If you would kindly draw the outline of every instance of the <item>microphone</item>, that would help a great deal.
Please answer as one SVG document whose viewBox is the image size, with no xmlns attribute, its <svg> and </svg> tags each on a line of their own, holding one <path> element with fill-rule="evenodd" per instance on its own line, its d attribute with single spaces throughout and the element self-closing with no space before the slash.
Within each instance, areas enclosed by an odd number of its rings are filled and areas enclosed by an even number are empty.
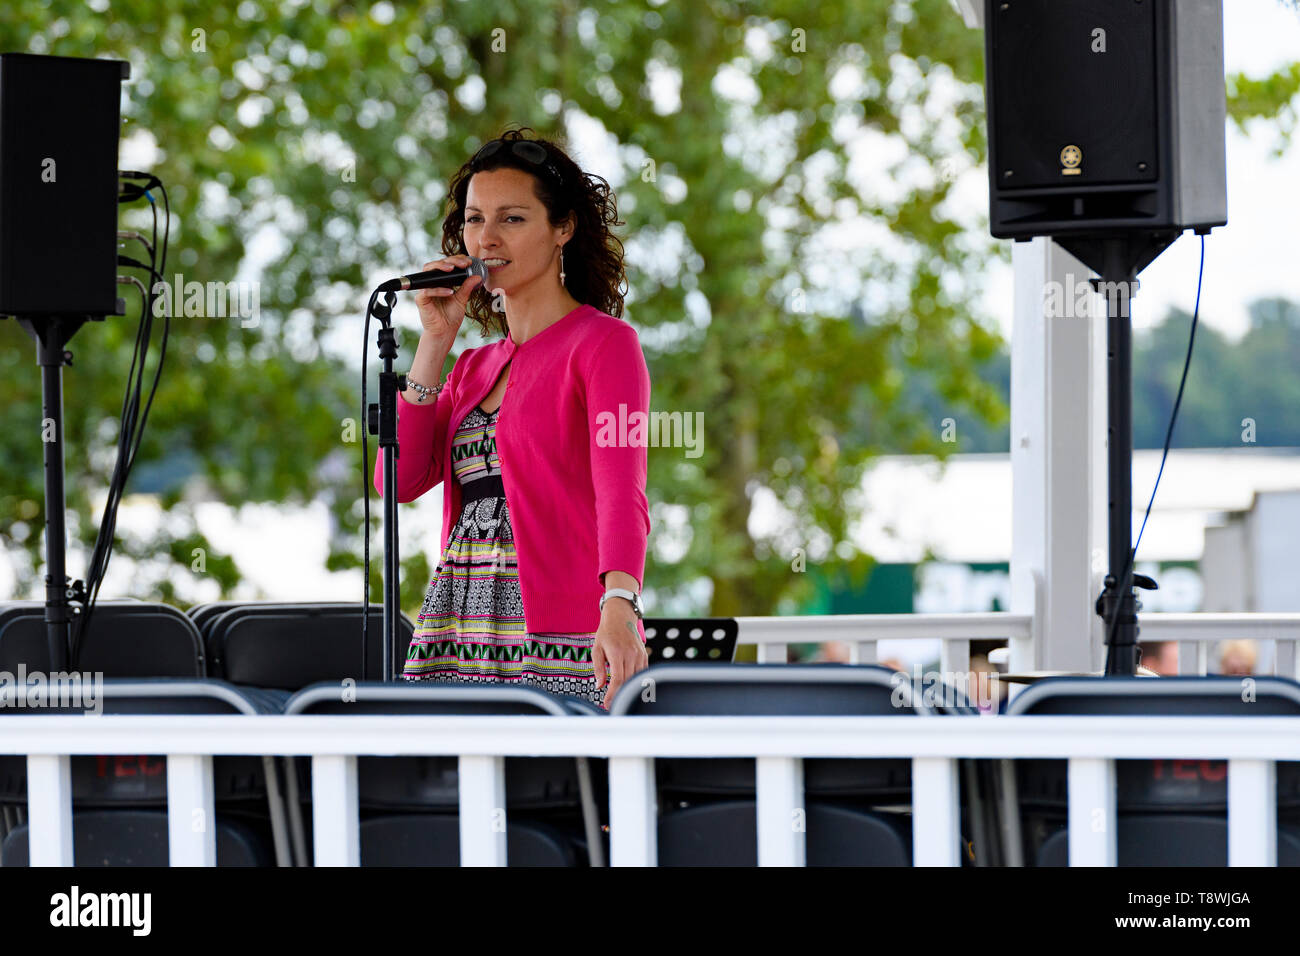
<svg viewBox="0 0 1300 956">
<path fill-rule="evenodd" d="M 482 260 L 471 256 L 471 265 L 467 268 L 462 268 L 445 271 L 433 269 L 406 275 L 388 280 L 378 286 L 377 292 L 391 292 L 417 290 L 427 288 L 444 287 L 457 288 L 473 275 L 479 275 L 482 285 L 488 281 L 488 270 Z"/>
</svg>

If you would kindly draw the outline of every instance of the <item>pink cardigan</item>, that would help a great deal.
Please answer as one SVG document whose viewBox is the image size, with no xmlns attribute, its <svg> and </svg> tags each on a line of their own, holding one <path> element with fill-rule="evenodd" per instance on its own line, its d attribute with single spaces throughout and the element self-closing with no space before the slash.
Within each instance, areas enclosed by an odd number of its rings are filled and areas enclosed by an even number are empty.
<svg viewBox="0 0 1300 956">
<path fill-rule="evenodd" d="M 512 361 L 496 427 L 496 445 L 518 558 L 518 576 L 528 633 L 593 633 L 599 628 L 603 573 L 624 570 L 642 584 L 650 523 L 646 493 L 650 377 L 636 331 L 624 321 L 584 304 L 518 346 L 510 337 L 462 351 L 435 403 L 416 404 L 399 397 L 398 422 L 397 499 L 409 503 L 444 481 L 441 547 L 445 557 L 451 531 L 460 515 L 462 490 L 451 469 L 451 438 L 464 416 L 490 393 L 507 361 Z M 374 476 L 376 490 L 383 495 L 383 460 L 378 456 Z M 638 430 L 628 420 L 637 411 L 647 423 Z"/>
</svg>

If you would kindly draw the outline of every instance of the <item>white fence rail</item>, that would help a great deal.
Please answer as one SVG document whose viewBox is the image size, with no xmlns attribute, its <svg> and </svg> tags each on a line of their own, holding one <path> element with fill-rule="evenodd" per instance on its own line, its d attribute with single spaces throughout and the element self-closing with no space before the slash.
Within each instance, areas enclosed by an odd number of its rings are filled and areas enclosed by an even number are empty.
<svg viewBox="0 0 1300 956">
<path fill-rule="evenodd" d="M 1068 820 L 1071 865 L 1116 864 L 1115 759 L 1227 759 L 1228 768 L 1229 865 L 1276 865 L 1276 760 L 1300 761 L 1300 718 L 1154 717 L 746 717 L 149 716 L 31 716 L 6 717 L 0 753 L 27 755 L 31 864 L 72 865 L 70 755 L 165 752 L 168 763 L 169 844 L 171 865 L 211 865 L 215 862 L 212 755 L 304 755 L 312 757 L 314 836 L 317 865 L 359 865 L 357 756 L 450 755 L 460 758 L 461 862 L 466 865 L 502 865 L 507 862 L 503 827 L 505 756 L 584 756 L 609 758 L 612 865 L 656 865 L 655 757 L 752 757 L 758 761 L 756 838 L 760 865 L 803 864 L 806 836 L 791 820 L 803 803 L 802 758 L 902 758 L 913 760 L 913 844 L 916 865 L 954 866 L 959 864 L 958 758 L 1062 758 L 1069 761 Z"/>
<path fill-rule="evenodd" d="M 1178 642 L 1179 674 L 1204 675 L 1211 671 L 1209 652 L 1214 643 L 1229 640 L 1251 640 L 1274 644 L 1275 650 L 1271 672 L 1277 676 L 1300 680 L 1300 658 L 1297 654 L 1297 644 L 1300 640 L 1300 613 L 1199 613 L 1152 613 L 1139 615 L 1140 639 L 1143 643 L 1158 641 Z"/>
<path fill-rule="evenodd" d="M 785 663 L 790 643 L 842 642 L 849 646 L 851 663 L 873 663 L 878 660 L 877 647 L 880 640 L 941 640 L 941 669 L 945 671 L 966 671 L 969 667 L 971 639 L 1003 639 L 1033 643 L 1036 638 L 1033 615 L 1002 612 L 980 613 L 920 614 L 913 613 L 792 616 L 738 617 L 738 643 L 757 645 L 758 663 Z M 1300 639 L 1299 620 L 1296 637 Z"/>
<path fill-rule="evenodd" d="M 970 640 L 1004 640 L 1035 646 L 1040 640 L 1032 614 L 992 612 L 937 614 L 916 613 L 801 616 L 738 617 L 740 644 L 757 645 L 758 663 L 785 663 L 790 644 L 842 642 L 849 647 L 851 663 L 876 663 L 879 640 L 937 640 L 941 641 L 940 669 L 946 672 L 965 671 L 970 667 Z M 1271 674 L 1300 680 L 1300 612 L 1258 613 L 1141 613 L 1139 641 L 1144 644 L 1169 641 L 1179 643 L 1179 674 L 1204 675 L 1211 671 L 1209 651 L 1215 643 L 1236 638 L 1275 644 Z"/>
</svg>

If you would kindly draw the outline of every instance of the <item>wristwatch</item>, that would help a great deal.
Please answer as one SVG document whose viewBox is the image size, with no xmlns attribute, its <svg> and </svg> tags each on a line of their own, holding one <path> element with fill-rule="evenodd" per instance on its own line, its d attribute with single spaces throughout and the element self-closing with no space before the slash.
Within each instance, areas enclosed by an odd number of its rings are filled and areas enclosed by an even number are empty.
<svg viewBox="0 0 1300 956">
<path fill-rule="evenodd" d="M 639 594 L 630 590 L 621 588 L 610 588 L 605 591 L 600 600 L 599 608 L 602 612 L 606 600 L 612 597 L 623 597 L 631 602 L 635 614 L 638 619 L 643 619 L 643 606 Z"/>
</svg>

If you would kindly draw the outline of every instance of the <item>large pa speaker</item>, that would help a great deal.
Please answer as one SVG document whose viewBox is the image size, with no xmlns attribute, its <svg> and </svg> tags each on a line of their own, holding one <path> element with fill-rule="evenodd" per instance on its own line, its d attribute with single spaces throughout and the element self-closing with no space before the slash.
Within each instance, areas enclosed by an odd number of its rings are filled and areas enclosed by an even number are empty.
<svg viewBox="0 0 1300 956">
<path fill-rule="evenodd" d="M 0 53 L 0 315 L 117 315 L 117 249 L 118 165 L 121 83 L 129 74 L 129 64 L 118 60 L 70 58 L 18 53 Z"/>
<path fill-rule="evenodd" d="M 985 0 L 987 118 L 989 135 L 990 220 L 992 235 L 999 238 L 1110 236 L 1142 231 L 1177 234 L 1190 227 L 1200 233 L 1227 222 L 1225 138 L 1226 98 L 1223 64 L 1222 0 Z"/>
</svg>

